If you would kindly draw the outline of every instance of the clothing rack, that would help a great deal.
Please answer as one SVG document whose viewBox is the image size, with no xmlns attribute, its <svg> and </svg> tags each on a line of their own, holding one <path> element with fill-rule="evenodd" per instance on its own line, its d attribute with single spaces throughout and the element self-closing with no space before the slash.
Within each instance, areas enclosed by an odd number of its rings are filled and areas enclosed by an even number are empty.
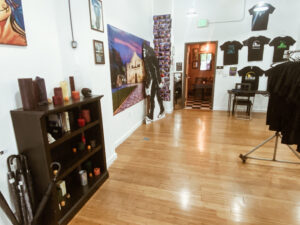
<svg viewBox="0 0 300 225">
<path fill-rule="evenodd" d="M 300 164 L 300 162 L 295 162 L 279 160 L 276 159 L 278 146 L 278 142 L 279 138 L 282 138 L 281 133 L 277 131 L 274 135 L 264 141 L 260 144 L 255 147 L 250 151 L 244 155 L 242 154 L 238 155 L 245 164 L 247 159 L 251 159 L 267 161 L 272 161 L 284 163 L 296 164 Z M 274 139 L 275 137 L 275 143 L 273 155 L 273 158 L 271 159 L 257 157 L 253 157 L 249 156 L 251 154 L 267 143 Z M 291 152 L 292 151 L 295 154 L 298 159 L 300 159 L 300 154 L 290 146 L 288 144 L 287 146 Z"/>
<path fill-rule="evenodd" d="M 287 53 L 290 54 L 296 53 L 300 52 L 300 50 L 288 50 Z"/>
<path fill-rule="evenodd" d="M 300 50 L 288 50 L 287 53 L 287 59 L 290 60 L 292 59 L 293 61 L 298 60 L 300 59 L 298 58 L 295 59 L 291 56 L 295 53 L 300 53 Z"/>
<path fill-rule="evenodd" d="M 300 164 L 300 162 L 296 162 L 277 160 L 276 157 L 277 157 L 278 143 L 279 138 L 283 139 L 283 137 L 280 132 L 280 131 L 276 130 L 274 135 L 270 137 L 264 141 L 260 144 L 255 147 L 247 153 L 245 154 L 240 154 L 239 156 L 243 162 L 244 163 L 245 163 L 247 159 L 251 159 L 268 161 L 272 161 L 284 163 L 299 164 Z M 256 157 L 248 156 L 258 150 L 264 145 L 274 139 L 275 139 L 275 144 L 273 154 L 273 158 L 271 159 Z M 298 144 L 297 150 L 295 150 L 288 144 L 292 144 L 293 143 L 290 143 L 286 144 L 289 150 L 292 151 L 297 158 L 300 159 L 300 153 L 299 155 L 300 149 L 300 145 Z M 292 51 L 288 51 L 288 61 L 292 61 L 291 59 L 293 59 L 293 61 L 296 61 L 295 59 L 291 58 L 291 56 L 292 54 L 300 52 L 300 50 L 296 50 Z M 269 126 L 268 122 L 268 118 L 267 121 L 267 123 Z M 271 69 L 274 70 L 274 69 L 275 68 Z"/>
<path fill-rule="evenodd" d="M 285 60 L 280 62 L 275 62 L 270 65 L 270 67 L 275 67 L 277 65 L 290 61 L 300 61 L 300 57 L 294 58 L 291 56 L 296 53 L 300 53 L 300 50 L 289 50 L 286 52 L 286 56 L 287 56 Z"/>
</svg>

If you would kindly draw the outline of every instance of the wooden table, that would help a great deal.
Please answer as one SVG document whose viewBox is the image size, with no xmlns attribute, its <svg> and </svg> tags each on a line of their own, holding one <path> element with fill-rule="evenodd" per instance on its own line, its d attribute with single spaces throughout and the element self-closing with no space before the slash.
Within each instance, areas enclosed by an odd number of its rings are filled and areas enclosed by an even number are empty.
<svg viewBox="0 0 300 225">
<path fill-rule="evenodd" d="M 269 96 L 269 92 L 268 91 L 256 90 L 242 90 L 232 89 L 227 91 L 229 95 L 228 102 L 228 114 L 230 117 L 231 113 L 232 97 L 233 95 L 238 94 L 251 94 L 267 96 L 267 97 Z"/>
<path fill-rule="evenodd" d="M 201 99 L 204 100 L 204 94 L 206 89 L 212 89 L 212 83 L 206 83 L 204 84 L 195 84 L 194 87 L 195 92 L 195 96 L 196 98 L 199 94 L 199 91 L 201 91 Z"/>
</svg>

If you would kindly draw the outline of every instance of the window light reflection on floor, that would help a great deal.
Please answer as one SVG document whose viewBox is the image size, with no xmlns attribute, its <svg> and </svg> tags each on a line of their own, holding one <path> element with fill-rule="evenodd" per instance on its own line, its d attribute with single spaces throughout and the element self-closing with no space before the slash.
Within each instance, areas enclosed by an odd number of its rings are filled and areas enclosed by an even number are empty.
<svg viewBox="0 0 300 225">
<path fill-rule="evenodd" d="M 189 204 L 190 200 L 190 193 L 187 189 L 183 189 L 182 191 L 181 189 L 180 196 L 180 200 L 181 208 L 185 210 L 188 209 Z"/>
<path fill-rule="evenodd" d="M 200 125 L 198 131 L 198 139 L 197 137 L 198 144 L 198 148 L 200 152 L 204 152 L 204 143 L 205 137 L 206 125 L 204 121 L 203 123 L 200 119 L 199 123 Z"/>
<path fill-rule="evenodd" d="M 243 197 L 239 196 L 237 196 L 233 198 L 231 208 L 231 213 L 233 217 L 236 222 L 240 222 L 242 221 L 243 213 L 243 209 L 245 205 Z"/>
</svg>

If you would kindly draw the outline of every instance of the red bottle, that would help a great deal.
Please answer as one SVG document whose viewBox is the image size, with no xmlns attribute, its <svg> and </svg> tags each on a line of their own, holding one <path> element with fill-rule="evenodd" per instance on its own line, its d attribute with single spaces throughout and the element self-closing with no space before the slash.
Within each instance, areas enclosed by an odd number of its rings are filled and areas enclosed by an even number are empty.
<svg viewBox="0 0 300 225">
<path fill-rule="evenodd" d="M 79 128 L 80 127 L 84 127 L 85 125 L 85 119 L 81 118 L 78 118 L 77 120 Z"/>
<path fill-rule="evenodd" d="M 87 123 L 91 122 L 90 111 L 89 109 L 85 109 L 81 111 L 82 115 L 82 116 L 85 120 L 86 124 Z"/>
</svg>

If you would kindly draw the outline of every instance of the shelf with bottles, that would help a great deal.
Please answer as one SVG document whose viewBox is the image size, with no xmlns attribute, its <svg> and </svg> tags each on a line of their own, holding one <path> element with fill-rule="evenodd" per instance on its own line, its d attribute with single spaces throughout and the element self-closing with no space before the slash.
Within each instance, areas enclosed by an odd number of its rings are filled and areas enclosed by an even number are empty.
<svg viewBox="0 0 300 225">
<path fill-rule="evenodd" d="M 63 220 L 64 217 L 67 216 L 70 211 L 73 211 L 74 208 L 80 206 L 84 200 L 84 196 L 91 193 L 96 190 L 98 186 L 102 184 L 108 175 L 105 167 L 101 167 L 101 162 L 95 154 L 86 160 L 71 173 L 62 180 L 60 180 L 56 183 L 57 189 L 56 188 L 57 194 L 57 201 L 59 212 L 58 217 Z"/>
<path fill-rule="evenodd" d="M 46 124 L 47 132 L 49 147 L 54 148 L 59 145 L 85 131 L 99 124 L 99 114 L 97 110 L 97 102 L 93 102 L 91 103 L 87 103 L 71 109 L 67 111 L 53 113 L 46 116 Z"/>
<path fill-rule="evenodd" d="M 77 167 L 87 159 L 96 153 L 103 150 L 102 145 L 99 138 L 100 134 L 100 126 L 95 126 L 90 129 L 76 136 L 53 149 L 50 152 L 52 160 L 60 163 L 62 167 L 61 172 L 59 178 L 62 179 L 70 173 Z M 101 157 L 102 155 L 98 156 Z"/>
<path fill-rule="evenodd" d="M 35 180 L 33 183 L 36 199 L 41 199 L 41 197 L 51 181 L 52 176 L 48 176 L 52 171 L 49 165 L 53 162 L 58 162 L 62 165 L 58 176 L 57 185 L 61 188 L 65 186 L 66 192 L 62 193 L 58 189 L 53 189 L 47 204 L 38 224 L 49 225 L 67 224 L 83 205 L 104 182 L 109 177 L 106 165 L 106 160 L 103 123 L 101 113 L 101 98 L 104 96 L 90 96 L 92 97 L 82 98 L 75 101 L 71 99 L 62 105 L 56 106 L 52 104 L 41 106 L 32 110 L 17 109 L 11 111 L 15 134 L 19 152 L 27 156 L 31 170 Z M 81 186 L 78 177 L 78 172 L 84 169 L 85 164 L 91 160 L 93 168 L 99 168 L 101 172 L 100 175 L 89 178 L 87 186 Z M 56 139 L 49 142 L 47 138 L 49 132 Z M 84 110 L 89 111 L 90 120 L 85 118 Z M 59 209 L 59 204 L 63 200 L 63 206 Z M 85 142 L 85 145 L 79 144 Z"/>
</svg>

